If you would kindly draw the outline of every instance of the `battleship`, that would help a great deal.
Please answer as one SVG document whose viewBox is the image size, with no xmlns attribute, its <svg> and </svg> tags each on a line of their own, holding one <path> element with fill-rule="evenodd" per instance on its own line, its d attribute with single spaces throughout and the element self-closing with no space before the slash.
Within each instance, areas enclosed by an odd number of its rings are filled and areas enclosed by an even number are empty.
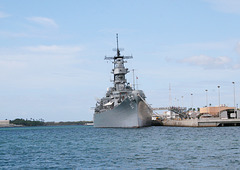
<svg viewBox="0 0 240 170">
<path fill-rule="evenodd" d="M 126 81 L 125 75 L 129 72 L 128 68 L 125 68 L 124 63 L 127 63 L 127 59 L 134 58 L 131 56 L 124 56 L 120 54 L 120 50 L 118 46 L 118 34 L 116 34 L 117 46 L 116 50 L 117 54 L 113 57 L 105 57 L 105 60 L 111 60 L 114 66 L 111 73 L 113 74 L 114 78 L 113 82 L 114 86 L 107 89 L 106 96 L 97 101 L 94 114 L 94 127 L 101 127 L 105 128 L 105 127 L 128 128 L 138 128 L 142 127 L 151 126 L 152 118 L 152 110 L 149 105 L 145 102 L 146 97 L 143 91 L 135 89 L 135 84 L 133 87 Z"/>
</svg>

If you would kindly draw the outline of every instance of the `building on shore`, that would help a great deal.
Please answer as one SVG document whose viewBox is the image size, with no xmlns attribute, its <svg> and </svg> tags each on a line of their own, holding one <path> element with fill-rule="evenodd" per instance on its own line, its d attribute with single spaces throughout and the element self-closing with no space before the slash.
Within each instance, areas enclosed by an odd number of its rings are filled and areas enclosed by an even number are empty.
<svg viewBox="0 0 240 170">
<path fill-rule="evenodd" d="M 10 124 L 10 120 L 0 120 L 0 127 L 3 127 L 11 125 Z"/>
<path fill-rule="evenodd" d="M 233 107 L 229 107 L 225 105 L 219 105 L 221 106 L 210 107 L 206 107 L 200 108 L 200 114 L 208 114 L 214 117 L 219 117 L 223 119 L 231 119 L 238 118 L 239 120 L 240 116 L 240 112 L 237 108 Z M 220 112 L 220 116 L 219 114 Z"/>
<path fill-rule="evenodd" d="M 0 124 L 10 124 L 10 120 L 0 120 Z"/>
</svg>

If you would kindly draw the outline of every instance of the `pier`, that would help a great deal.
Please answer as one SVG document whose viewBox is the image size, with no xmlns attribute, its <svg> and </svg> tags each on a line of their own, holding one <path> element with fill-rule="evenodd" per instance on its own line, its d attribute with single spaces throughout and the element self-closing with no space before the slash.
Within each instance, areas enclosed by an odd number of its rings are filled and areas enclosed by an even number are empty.
<svg viewBox="0 0 240 170">
<path fill-rule="evenodd" d="M 240 126 L 240 112 L 237 108 L 231 107 L 221 106 L 223 107 L 208 107 L 200 108 L 200 111 L 195 112 L 191 111 L 186 111 L 188 110 L 184 107 L 164 107 L 152 108 L 153 111 L 158 110 L 167 110 L 164 115 L 156 114 L 153 115 L 152 126 L 166 126 L 187 127 L 212 127 L 233 126 Z"/>
<path fill-rule="evenodd" d="M 240 119 L 224 119 L 214 118 L 211 118 L 207 119 L 195 119 L 177 120 L 165 120 L 161 121 L 162 126 L 171 126 L 188 127 L 214 127 L 231 126 L 240 126 Z"/>
</svg>

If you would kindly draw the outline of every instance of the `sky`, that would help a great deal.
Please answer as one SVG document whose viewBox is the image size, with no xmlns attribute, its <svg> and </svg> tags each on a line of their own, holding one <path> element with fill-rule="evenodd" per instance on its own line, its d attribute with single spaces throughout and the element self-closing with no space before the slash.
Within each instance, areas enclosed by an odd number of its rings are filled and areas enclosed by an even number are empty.
<svg viewBox="0 0 240 170">
<path fill-rule="evenodd" d="M 232 0 L 128 0 L 117 1 L 111 0 L 43 0 L 39 1 L 25 0 L 0 0 L 0 120 L 20 118 L 29 119 L 43 119 L 47 121 L 69 121 L 92 120 L 96 100 L 104 96 L 108 87 L 113 86 L 109 79 L 113 77 L 110 72 L 113 67 L 112 63 L 104 60 L 104 56 L 114 56 L 115 52 L 111 50 L 116 47 L 116 33 L 119 33 L 119 46 L 124 49 L 121 53 L 125 55 L 133 55 L 133 59 L 128 60 L 125 66 L 130 70 L 135 69 L 135 74 L 138 78 L 138 88 L 144 91 L 147 98 L 147 102 L 154 107 L 164 107 L 170 105 L 192 107 L 203 107 L 207 104 L 214 106 L 218 105 L 220 96 L 220 103 L 230 106 L 234 106 L 234 93 L 236 104 L 240 104 L 240 82 L 239 78 L 240 68 L 240 0 Z M 127 79 L 131 84 L 133 78 L 131 72 L 127 75 Z M 171 100 L 168 98 L 171 92 Z"/>
</svg>

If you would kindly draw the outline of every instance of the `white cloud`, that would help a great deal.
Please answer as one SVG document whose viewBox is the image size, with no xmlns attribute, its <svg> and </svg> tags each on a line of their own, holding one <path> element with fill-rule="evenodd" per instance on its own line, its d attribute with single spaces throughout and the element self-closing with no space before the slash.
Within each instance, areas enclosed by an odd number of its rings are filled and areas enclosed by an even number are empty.
<svg viewBox="0 0 240 170">
<path fill-rule="evenodd" d="M 33 52 L 43 52 L 60 53 L 74 53 L 82 51 L 83 48 L 80 46 L 65 46 L 49 45 L 51 46 L 44 45 L 40 45 L 38 46 L 32 46 L 24 47 L 23 49 Z"/>
<path fill-rule="evenodd" d="M 222 12 L 229 13 L 235 13 L 240 14 L 240 1 L 238 0 L 204 0 L 212 4 L 215 9 Z"/>
<path fill-rule="evenodd" d="M 9 84 L 13 86 L 17 85 L 19 87 L 31 87 L 32 85 L 35 87 L 53 87 L 57 85 L 62 86 L 66 85 L 73 86 L 78 83 L 84 86 L 89 82 L 85 80 L 91 79 L 89 75 L 96 75 L 101 73 L 96 72 L 92 66 L 86 66 L 91 63 L 99 64 L 95 61 L 93 62 L 87 58 L 82 58 L 83 52 L 82 47 L 78 45 L 68 46 L 69 45 L 64 46 L 52 45 L 48 46 L 42 45 L 41 46 L 37 46 L 21 47 L 12 49 L 8 48 L 0 48 L 0 78 L 5 81 L 5 84 Z M 47 84 L 44 82 L 48 82 Z"/>
<path fill-rule="evenodd" d="M 17 38 L 25 37 L 29 37 L 30 36 L 25 33 L 20 33 L 10 32 L 4 31 L 0 31 L 0 36 L 4 37 Z"/>
<path fill-rule="evenodd" d="M 180 56 L 197 56 L 203 54 L 208 55 L 206 56 L 211 56 L 215 50 L 218 54 L 227 55 L 234 55 L 233 52 L 233 48 L 236 47 L 237 40 L 226 40 L 226 41 L 206 42 L 185 43 L 183 44 L 163 45 L 162 45 L 160 50 L 154 53 L 154 55 L 159 56 L 164 56 L 165 60 L 168 62 L 172 62 L 176 61 L 176 58 L 183 58 Z"/>
<path fill-rule="evenodd" d="M 240 42 L 238 42 L 237 45 L 236 49 L 240 56 Z"/>
<path fill-rule="evenodd" d="M 58 26 L 54 20 L 49 18 L 43 17 L 30 17 L 26 19 L 28 19 L 28 20 L 36 23 L 46 27 L 53 27 L 57 28 Z"/>
<path fill-rule="evenodd" d="M 0 18 L 5 18 L 10 16 L 10 15 L 0 11 Z"/>
<path fill-rule="evenodd" d="M 233 67 L 233 69 L 240 69 L 240 64 L 234 64 Z"/>
<path fill-rule="evenodd" d="M 19 61 L 0 60 L 0 66 L 1 68 L 12 69 L 17 69 L 15 70 L 23 68 L 27 65 L 23 62 Z"/>
<path fill-rule="evenodd" d="M 82 60 L 79 56 L 81 55 L 81 51 L 83 51 L 82 47 L 78 45 L 68 46 L 49 45 L 49 46 L 44 45 L 40 45 L 38 46 L 33 46 L 21 47 L 12 49 L 8 48 L 0 48 L 0 69 L 1 73 L 0 75 L 5 74 L 5 70 L 11 70 L 11 72 L 18 71 L 19 69 L 30 70 L 29 73 L 34 71 L 39 72 L 58 72 L 58 71 L 62 72 L 63 68 L 63 64 L 64 65 L 64 69 L 68 69 L 67 68 L 66 66 L 71 67 L 75 64 L 81 64 Z"/>
<path fill-rule="evenodd" d="M 232 47 L 232 42 L 230 41 L 226 41 L 222 42 L 211 42 L 197 43 L 183 44 L 177 45 L 179 49 L 180 48 L 184 48 L 196 50 L 212 50 L 227 49 Z"/>
<path fill-rule="evenodd" d="M 183 63 L 187 63 L 194 66 L 199 66 L 210 69 L 213 68 L 227 68 L 232 67 L 231 65 L 231 61 L 232 61 L 229 57 L 223 56 L 216 57 L 212 57 L 204 55 L 199 55 L 201 56 L 194 56 L 185 58 L 182 60 L 180 61 Z"/>
</svg>

